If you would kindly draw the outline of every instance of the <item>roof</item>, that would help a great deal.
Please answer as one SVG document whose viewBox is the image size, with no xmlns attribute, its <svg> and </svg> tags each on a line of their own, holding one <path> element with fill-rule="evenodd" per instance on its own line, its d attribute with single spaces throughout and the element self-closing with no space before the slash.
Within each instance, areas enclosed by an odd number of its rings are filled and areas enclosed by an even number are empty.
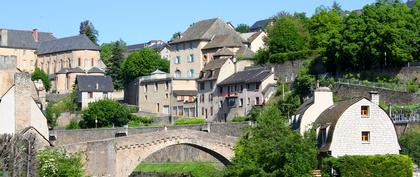
<svg viewBox="0 0 420 177">
<path fill-rule="evenodd" d="M 157 74 L 167 74 L 167 73 L 162 71 L 158 69 L 151 73 L 152 75 Z"/>
<path fill-rule="evenodd" d="M 7 30 L 7 46 L 2 47 L 18 48 L 37 49 L 39 42 L 47 41 L 55 39 L 55 37 L 51 34 L 53 33 L 43 32 L 38 32 L 38 42 L 35 41 L 33 35 L 32 36 L 33 31 L 22 30 L 6 29 L 0 29 L 0 31 L 3 30 Z"/>
<path fill-rule="evenodd" d="M 264 67 L 260 67 L 258 68 L 252 68 L 242 71 L 236 73 L 230 76 L 218 84 L 219 85 L 227 85 L 243 83 L 255 83 L 264 81 L 267 78 L 274 73 L 269 69 Z"/>
<path fill-rule="evenodd" d="M 168 44 L 161 40 L 151 40 L 151 41 L 144 43 L 129 45 L 127 47 L 128 52 L 134 51 L 136 50 L 140 50 L 146 48 L 161 50 L 166 47 L 168 47 Z"/>
<path fill-rule="evenodd" d="M 227 47 L 241 47 L 243 46 L 243 42 L 247 42 L 243 39 L 242 39 L 238 33 L 235 32 L 230 34 L 217 35 L 206 45 L 202 48 L 203 50 L 208 49 L 218 48 Z"/>
<path fill-rule="evenodd" d="M 262 29 L 273 19 L 263 19 L 265 20 L 260 20 L 255 22 L 250 28 L 251 31 L 257 31 Z"/>
<path fill-rule="evenodd" d="M 303 104 L 299 106 L 299 108 L 295 111 L 295 115 L 300 116 L 298 117 L 293 121 L 297 121 L 292 123 L 292 130 L 296 130 L 300 129 L 300 123 L 303 116 L 307 109 L 314 104 L 314 97 L 311 97 L 311 98 L 305 101 L 304 102 Z"/>
<path fill-rule="evenodd" d="M 409 8 L 413 8 L 415 4 L 415 0 L 408 0 L 406 3 Z"/>
<path fill-rule="evenodd" d="M 79 67 L 75 67 L 77 68 L 63 68 L 56 73 L 56 74 L 60 74 L 75 73 L 85 73 L 85 71 Z M 88 73 L 90 71 L 89 69 Z"/>
<path fill-rule="evenodd" d="M 174 96 L 196 96 L 198 92 L 196 91 L 198 90 L 174 90 L 173 92 Z"/>
<path fill-rule="evenodd" d="M 218 59 L 212 60 L 206 64 L 204 66 L 200 74 L 198 81 L 212 80 L 216 80 L 218 77 L 220 70 L 220 68 L 230 59 L 224 58 L 220 58 L 222 59 Z"/>
<path fill-rule="evenodd" d="M 240 36 L 245 40 L 250 43 L 256 39 L 262 32 L 263 31 L 258 31 L 260 32 L 254 32 L 244 33 L 240 33 Z"/>
<path fill-rule="evenodd" d="M 53 53 L 68 51 L 75 50 L 99 50 L 99 47 L 95 44 L 85 35 L 76 35 L 78 36 L 73 36 L 69 37 L 46 41 L 42 42 L 40 42 L 37 52 L 38 55 Z"/>
<path fill-rule="evenodd" d="M 322 147 L 319 149 L 322 151 L 329 151 L 330 146 L 331 144 L 334 131 L 336 125 L 339 119 L 344 112 L 345 111 L 351 106 L 356 103 L 365 98 L 355 98 L 351 99 L 339 102 L 330 107 L 323 112 L 319 116 L 314 123 L 314 125 L 324 127 L 329 126 L 329 132 L 328 130 L 327 140 L 326 144 Z"/>
<path fill-rule="evenodd" d="M 88 73 L 105 73 L 103 70 L 97 67 L 93 67 L 86 72 Z"/>
<path fill-rule="evenodd" d="M 76 81 L 77 85 L 79 91 L 84 92 L 113 92 L 114 90 L 112 79 L 110 76 L 102 76 L 84 75 L 80 75 L 76 77 Z"/>
<path fill-rule="evenodd" d="M 214 19 L 209 19 L 200 21 L 193 24 L 184 32 L 182 33 L 180 38 L 176 39 L 175 39 L 170 43 L 177 43 L 190 41 L 199 40 L 211 40 L 215 35 L 219 35 L 228 34 L 236 31 L 230 26 L 221 19 L 219 18 L 212 18 Z"/>
<path fill-rule="evenodd" d="M 255 54 L 252 50 L 247 47 L 242 47 L 236 52 L 236 56 L 237 56 L 243 59 L 250 59 L 254 58 Z"/>
<path fill-rule="evenodd" d="M 218 49 L 213 56 L 233 56 L 234 54 L 234 53 L 225 47 L 221 48 L 223 49 Z"/>
</svg>

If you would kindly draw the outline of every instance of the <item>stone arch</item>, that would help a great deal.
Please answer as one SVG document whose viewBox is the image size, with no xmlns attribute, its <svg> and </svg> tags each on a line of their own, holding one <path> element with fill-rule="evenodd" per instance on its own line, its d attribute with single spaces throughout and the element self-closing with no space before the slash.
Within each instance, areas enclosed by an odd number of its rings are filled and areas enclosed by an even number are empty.
<svg viewBox="0 0 420 177">
<path fill-rule="evenodd" d="M 225 165 L 229 164 L 234 155 L 233 147 L 238 138 L 234 137 L 220 136 L 200 131 L 181 129 L 183 130 L 171 130 L 138 135 L 129 136 L 129 137 L 122 138 L 115 143 L 115 159 L 116 157 L 115 166 L 115 176 L 129 176 L 134 170 L 136 166 L 147 158 L 147 157 L 160 150 L 173 145 L 185 144 L 200 149 L 216 158 Z"/>
</svg>

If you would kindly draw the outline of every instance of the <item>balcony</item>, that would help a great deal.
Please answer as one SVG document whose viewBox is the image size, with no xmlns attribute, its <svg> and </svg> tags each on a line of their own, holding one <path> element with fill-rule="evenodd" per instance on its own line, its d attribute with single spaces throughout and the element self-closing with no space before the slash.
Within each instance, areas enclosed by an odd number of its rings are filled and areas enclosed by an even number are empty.
<svg viewBox="0 0 420 177">
<path fill-rule="evenodd" d="M 231 97 L 238 97 L 238 92 L 227 92 L 229 93 L 224 93 L 224 97 L 226 98 Z"/>
</svg>

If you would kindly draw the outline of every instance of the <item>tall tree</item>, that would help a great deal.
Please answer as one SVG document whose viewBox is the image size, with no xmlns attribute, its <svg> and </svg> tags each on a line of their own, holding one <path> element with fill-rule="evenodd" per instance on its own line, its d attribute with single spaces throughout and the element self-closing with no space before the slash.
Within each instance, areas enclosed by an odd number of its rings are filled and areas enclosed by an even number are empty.
<svg viewBox="0 0 420 177">
<path fill-rule="evenodd" d="M 112 51 L 113 47 L 115 44 L 115 42 L 111 42 L 109 43 L 105 43 L 101 44 L 100 49 L 100 54 L 101 60 L 105 63 L 103 64 L 108 65 L 108 61 L 109 61 L 112 55 Z"/>
<path fill-rule="evenodd" d="M 316 8 L 319 9 L 317 13 L 312 16 L 310 21 L 309 24 L 309 31 L 311 35 L 311 39 L 310 44 L 313 49 L 323 48 L 325 49 L 330 41 L 331 38 L 341 34 L 340 33 L 340 32 L 343 27 L 343 21 L 338 10 L 333 9 L 331 10 L 327 8 Z"/>
<path fill-rule="evenodd" d="M 36 67 L 34 71 L 31 75 L 31 80 L 33 81 L 40 80 L 42 81 L 46 91 L 48 92 L 49 91 L 51 87 L 51 83 L 49 79 L 47 74 L 42 70 L 40 68 Z"/>
<path fill-rule="evenodd" d="M 250 27 L 246 24 L 239 24 L 235 29 L 237 32 L 242 33 L 246 33 L 250 32 Z"/>
<path fill-rule="evenodd" d="M 98 32 L 93 25 L 89 20 L 85 20 L 80 23 L 79 33 L 81 34 L 85 34 L 90 40 L 96 44 L 98 44 Z"/>
<path fill-rule="evenodd" d="M 164 59 L 153 50 L 148 48 L 144 48 L 146 49 L 139 50 L 134 52 L 129 55 L 127 59 L 124 63 L 122 67 L 123 77 L 125 83 L 129 83 L 130 82 L 134 79 L 140 76 L 150 75 L 152 72 L 158 69 L 162 71 L 167 72 L 169 71 L 169 61 L 165 59 Z"/>
<path fill-rule="evenodd" d="M 122 89 L 123 87 L 122 73 L 121 69 L 124 59 L 124 53 L 126 50 L 126 45 L 124 41 L 120 40 L 114 43 L 112 47 L 111 56 L 108 60 L 107 69 L 107 75 L 111 76 L 113 80 L 114 86 L 117 89 Z"/>
</svg>

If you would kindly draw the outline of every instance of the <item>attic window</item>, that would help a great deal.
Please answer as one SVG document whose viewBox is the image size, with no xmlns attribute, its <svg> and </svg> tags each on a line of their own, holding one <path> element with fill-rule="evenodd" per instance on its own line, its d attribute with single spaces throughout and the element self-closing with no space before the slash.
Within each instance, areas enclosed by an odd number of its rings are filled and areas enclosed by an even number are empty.
<svg viewBox="0 0 420 177">
<path fill-rule="evenodd" d="M 363 131 L 362 134 L 362 138 L 361 136 L 362 143 L 369 143 L 370 141 L 370 132 L 368 131 Z"/>
<path fill-rule="evenodd" d="M 361 117 L 366 118 L 370 117 L 369 116 L 369 106 L 361 106 Z"/>
</svg>

